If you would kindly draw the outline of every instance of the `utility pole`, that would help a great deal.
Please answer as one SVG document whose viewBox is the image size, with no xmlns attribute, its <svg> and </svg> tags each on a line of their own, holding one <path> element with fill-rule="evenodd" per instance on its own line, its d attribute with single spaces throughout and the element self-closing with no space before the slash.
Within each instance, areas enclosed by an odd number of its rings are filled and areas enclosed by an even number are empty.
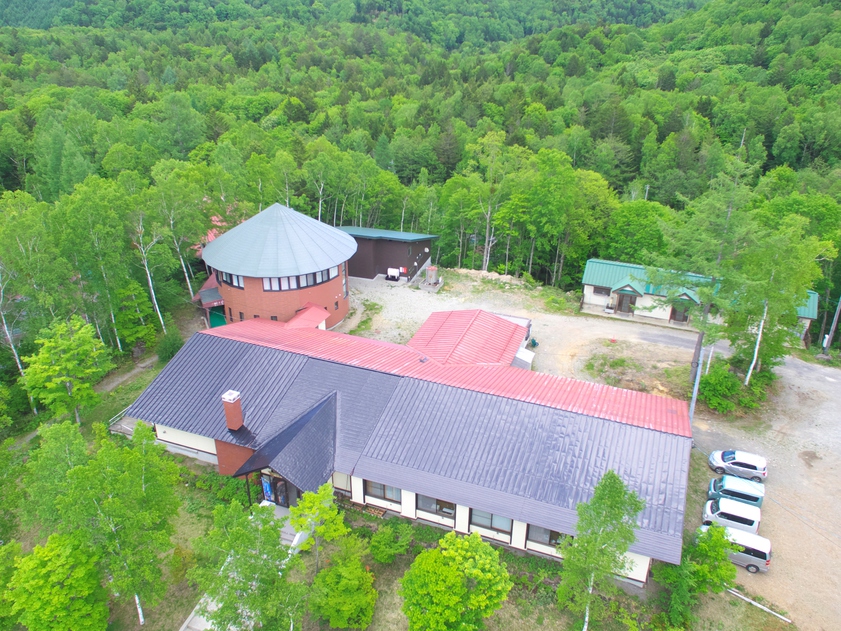
<svg viewBox="0 0 841 631">
<path fill-rule="evenodd" d="M 825 355 L 829 353 L 829 348 L 833 339 L 835 333 L 839 318 L 839 313 L 841 313 L 841 298 L 840 296 L 836 309 L 830 331 L 823 341 L 823 347 L 822 351 Z"/>
</svg>

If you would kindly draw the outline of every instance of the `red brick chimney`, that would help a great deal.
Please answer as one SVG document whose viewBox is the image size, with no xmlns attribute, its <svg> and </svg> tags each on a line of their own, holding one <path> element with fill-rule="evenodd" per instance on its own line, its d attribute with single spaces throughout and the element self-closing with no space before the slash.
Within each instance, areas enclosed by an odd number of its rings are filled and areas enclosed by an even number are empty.
<svg viewBox="0 0 841 631">
<path fill-rule="evenodd" d="M 233 390 L 229 390 L 222 395 L 222 400 L 225 413 L 226 422 L 227 426 L 230 431 L 235 431 L 239 429 L 243 426 L 243 416 L 240 392 Z"/>
</svg>

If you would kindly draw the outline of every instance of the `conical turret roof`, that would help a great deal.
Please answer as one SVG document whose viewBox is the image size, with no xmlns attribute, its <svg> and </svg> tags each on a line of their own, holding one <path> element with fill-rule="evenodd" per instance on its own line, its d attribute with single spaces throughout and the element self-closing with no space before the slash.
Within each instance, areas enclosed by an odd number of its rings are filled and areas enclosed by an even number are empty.
<svg viewBox="0 0 841 631">
<path fill-rule="evenodd" d="M 213 240 L 203 249 L 202 256 L 206 263 L 217 270 L 249 277 L 275 277 L 292 276 L 320 271 L 340 264 L 350 259 L 357 249 L 356 241 L 348 234 L 287 207 L 276 203 Z"/>
</svg>

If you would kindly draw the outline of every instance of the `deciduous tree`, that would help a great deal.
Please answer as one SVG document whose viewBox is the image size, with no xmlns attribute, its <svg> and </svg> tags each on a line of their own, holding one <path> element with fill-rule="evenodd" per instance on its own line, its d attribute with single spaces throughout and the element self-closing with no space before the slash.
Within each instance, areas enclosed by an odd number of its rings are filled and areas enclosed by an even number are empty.
<svg viewBox="0 0 841 631">
<path fill-rule="evenodd" d="M 216 506 L 213 516 L 213 525 L 205 536 L 196 541 L 195 546 L 199 564 L 187 574 L 208 597 L 203 603 L 203 615 L 218 629 L 231 631 L 250 628 L 285 629 L 298 624 L 303 614 L 305 585 L 289 581 L 289 574 L 300 562 L 281 541 L 283 521 L 275 518 L 273 507 L 252 506 L 250 513 L 234 500 L 229 504 Z"/>
<path fill-rule="evenodd" d="M 488 544 L 482 541 L 477 532 L 465 537 L 449 532 L 440 540 L 439 547 L 422 552 L 415 560 L 401 581 L 401 594 L 404 599 L 403 610 L 409 621 L 409 631 L 471 631 L 484 628 L 484 620 L 500 608 L 512 586 L 505 564 L 499 560 L 499 553 Z"/>
<path fill-rule="evenodd" d="M 109 614 L 106 591 L 102 586 L 103 576 L 97 565 L 97 556 L 89 549 L 80 545 L 71 537 L 54 534 L 48 540 L 45 546 L 36 546 L 31 554 L 18 559 L 15 572 L 9 583 L 6 597 L 10 600 L 12 613 L 17 615 L 19 622 L 31 631 L 102 631 L 106 630 Z"/>
<path fill-rule="evenodd" d="M 77 423 L 81 422 L 79 411 L 81 407 L 91 405 L 98 401 L 98 395 L 93 389 L 94 384 L 113 368 L 107 347 L 97 338 L 93 327 L 74 314 L 66 321 L 57 320 L 47 329 L 42 330 L 36 341 L 38 352 L 34 355 L 24 358 L 28 365 L 24 377 L 24 384 L 31 396 L 40 401 L 56 416 L 73 412 Z"/>
<path fill-rule="evenodd" d="M 301 550 L 315 549 L 316 555 L 316 570 L 319 566 L 319 553 L 322 542 L 329 542 L 347 533 L 348 529 L 343 520 L 343 516 L 339 511 L 334 499 L 332 483 L 328 482 L 318 488 L 317 492 L 305 492 L 298 501 L 297 505 L 290 508 L 290 523 L 296 531 L 309 533 L 309 537 L 300 546 Z"/>
<path fill-rule="evenodd" d="M 654 579 L 667 589 L 667 614 L 671 625 L 680 628 L 688 628 L 693 620 L 692 609 L 697 604 L 699 596 L 709 592 L 718 593 L 732 586 L 736 576 L 736 567 L 729 561 L 729 554 L 741 548 L 728 541 L 725 529 L 714 522 L 705 532 L 701 532 L 695 539 L 685 544 L 680 565 L 660 563 L 654 566 Z"/>
<path fill-rule="evenodd" d="M 609 593 L 616 590 L 612 577 L 627 567 L 626 552 L 635 539 L 636 516 L 644 507 L 644 503 L 635 492 L 629 490 L 615 472 L 608 470 L 596 486 L 591 501 L 577 505 L 578 519 L 575 538 L 566 539 L 559 549 L 564 559 L 557 595 L 559 605 L 584 616 L 583 631 L 587 631 L 591 617 L 596 619 L 603 614 L 603 604 L 598 593 Z"/>
</svg>

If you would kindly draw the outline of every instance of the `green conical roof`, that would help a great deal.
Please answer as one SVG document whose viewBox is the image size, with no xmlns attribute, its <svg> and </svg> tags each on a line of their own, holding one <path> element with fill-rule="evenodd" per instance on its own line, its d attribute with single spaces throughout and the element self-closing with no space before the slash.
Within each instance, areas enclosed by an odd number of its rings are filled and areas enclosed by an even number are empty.
<svg viewBox="0 0 841 631">
<path fill-rule="evenodd" d="M 249 277 L 276 277 L 291 276 L 324 270 L 347 261 L 357 250 L 356 240 L 344 232 L 280 204 L 273 204 L 255 216 L 226 232 L 209 243 L 203 250 L 202 256 L 206 263 L 217 270 Z"/>
</svg>

